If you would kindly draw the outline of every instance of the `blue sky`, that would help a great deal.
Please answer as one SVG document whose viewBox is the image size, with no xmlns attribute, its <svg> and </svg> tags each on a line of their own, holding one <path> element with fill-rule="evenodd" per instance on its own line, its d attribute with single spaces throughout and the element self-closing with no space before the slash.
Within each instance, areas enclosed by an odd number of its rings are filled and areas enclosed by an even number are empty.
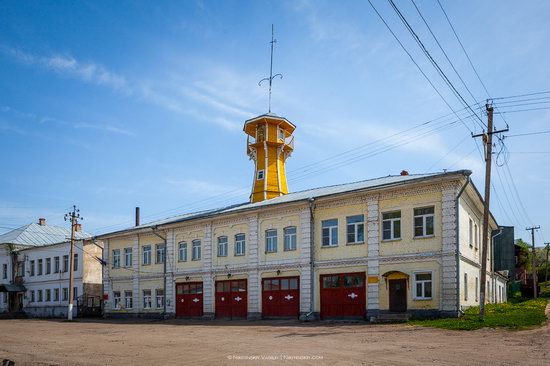
<svg viewBox="0 0 550 366">
<path fill-rule="evenodd" d="M 403 169 L 418 173 L 464 168 L 474 170 L 473 179 L 482 191 L 483 165 L 469 130 L 480 132 L 481 128 L 469 119 L 449 126 L 452 116 L 420 129 L 412 127 L 451 112 L 400 47 L 366 1 L 154 1 L 4 1 L 0 3 L 0 150 L 2 165 L 0 180 L 0 233 L 45 216 L 52 224 L 63 224 L 63 215 L 73 203 L 81 209 L 85 229 L 97 233 L 131 226 L 134 206 L 141 206 L 143 221 L 247 200 L 254 167 L 245 154 L 244 120 L 267 112 L 267 90 L 256 83 L 269 73 L 269 42 L 272 22 L 276 31 L 275 70 L 285 77 L 274 82 L 273 111 L 297 124 L 295 152 L 288 162 L 290 191 L 399 173 Z M 549 2 L 543 1 L 441 1 L 492 98 L 550 90 Z M 516 237 L 528 238 L 525 225 L 540 224 L 543 230 L 536 236 L 539 244 L 550 229 L 548 183 L 550 154 L 524 154 L 528 152 L 548 152 L 549 134 L 505 139 L 509 152 L 508 165 L 495 168 L 495 190 L 500 200 L 493 199 L 492 209 L 500 224 L 516 226 Z M 415 1 L 477 102 L 488 98 L 458 44 L 436 1 Z M 373 0 L 376 7 L 451 106 L 457 111 L 463 108 L 440 79 L 386 1 Z M 450 67 L 409 0 L 395 2 L 467 102 L 474 102 Z M 550 110 L 505 114 L 513 134 L 548 130 Z M 505 127 L 502 118 L 495 116 L 496 126 Z M 354 152 L 325 160 L 355 148 Z M 408 133 L 388 137 L 410 128 Z"/>
</svg>

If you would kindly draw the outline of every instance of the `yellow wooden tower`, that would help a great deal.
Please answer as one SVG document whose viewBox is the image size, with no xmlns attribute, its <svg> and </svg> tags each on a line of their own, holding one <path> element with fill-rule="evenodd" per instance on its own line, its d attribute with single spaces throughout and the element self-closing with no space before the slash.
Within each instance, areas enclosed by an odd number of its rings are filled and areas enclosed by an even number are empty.
<svg viewBox="0 0 550 366">
<path fill-rule="evenodd" d="M 280 117 L 272 113 L 268 113 L 246 121 L 244 127 L 244 132 L 248 135 L 247 140 L 247 153 L 251 160 L 255 161 L 255 173 L 253 183 L 252 192 L 250 198 L 251 202 L 258 202 L 280 196 L 288 193 L 285 165 L 286 159 L 290 156 L 293 151 L 294 145 L 294 136 L 292 135 L 296 126 L 285 118 Z"/>
</svg>

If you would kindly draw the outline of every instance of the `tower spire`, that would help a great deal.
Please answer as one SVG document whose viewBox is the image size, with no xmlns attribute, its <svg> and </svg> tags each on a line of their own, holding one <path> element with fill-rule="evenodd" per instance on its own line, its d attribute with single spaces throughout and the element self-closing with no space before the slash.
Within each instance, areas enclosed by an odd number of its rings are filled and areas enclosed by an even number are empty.
<svg viewBox="0 0 550 366">
<path fill-rule="evenodd" d="M 275 77 L 279 77 L 282 79 L 283 75 L 279 73 L 273 75 L 273 61 L 274 45 L 277 41 L 274 37 L 274 26 L 272 23 L 272 35 L 271 46 L 270 67 L 270 73 L 269 77 L 264 78 L 259 81 L 258 85 L 261 86 L 261 85 L 263 81 L 267 81 L 269 84 L 269 96 L 268 109 L 268 113 L 271 113 L 271 104 L 272 86 L 272 82 Z"/>
</svg>

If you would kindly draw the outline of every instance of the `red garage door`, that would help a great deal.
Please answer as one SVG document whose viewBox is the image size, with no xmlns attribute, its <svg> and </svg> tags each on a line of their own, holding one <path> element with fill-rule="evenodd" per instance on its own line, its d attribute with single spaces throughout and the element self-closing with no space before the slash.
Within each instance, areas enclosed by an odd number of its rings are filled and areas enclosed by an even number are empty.
<svg viewBox="0 0 550 366">
<path fill-rule="evenodd" d="M 299 317 L 299 277 L 288 277 L 286 278 L 267 278 L 262 280 L 262 315 L 264 318 L 277 317 Z"/>
<path fill-rule="evenodd" d="M 229 280 L 227 281 L 216 281 L 216 296 L 215 305 L 216 307 L 215 312 L 217 318 L 227 318 L 231 319 L 238 318 L 247 318 L 247 280 Z"/>
<path fill-rule="evenodd" d="M 365 277 L 365 273 L 347 273 L 345 274 L 339 274 L 321 275 L 320 279 L 321 291 L 320 289 L 321 301 L 321 318 L 364 318 L 366 311 L 366 300 Z"/>
<path fill-rule="evenodd" d="M 181 317 L 201 317 L 203 314 L 203 286 L 202 282 L 194 282 L 192 283 L 180 283 L 176 284 L 176 316 Z"/>
</svg>

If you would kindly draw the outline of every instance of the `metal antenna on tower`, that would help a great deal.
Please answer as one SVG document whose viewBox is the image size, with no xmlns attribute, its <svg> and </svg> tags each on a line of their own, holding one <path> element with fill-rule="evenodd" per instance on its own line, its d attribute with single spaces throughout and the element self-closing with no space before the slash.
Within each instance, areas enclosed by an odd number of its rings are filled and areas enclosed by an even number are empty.
<svg viewBox="0 0 550 366">
<path fill-rule="evenodd" d="M 272 23 L 272 32 L 271 49 L 270 70 L 270 76 L 263 79 L 259 81 L 258 85 L 261 86 L 262 82 L 264 81 L 268 81 L 269 83 L 269 96 L 268 113 L 271 113 L 271 104 L 272 86 L 272 82 L 275 77 L 279 77 L 282 79 L 283 75 L 278 73 L 279 74 L 272 75 L 273 69 L 273 57 L 274 45 L 277 41 L 274 37 L 274 26 Z"/>
</svg>

